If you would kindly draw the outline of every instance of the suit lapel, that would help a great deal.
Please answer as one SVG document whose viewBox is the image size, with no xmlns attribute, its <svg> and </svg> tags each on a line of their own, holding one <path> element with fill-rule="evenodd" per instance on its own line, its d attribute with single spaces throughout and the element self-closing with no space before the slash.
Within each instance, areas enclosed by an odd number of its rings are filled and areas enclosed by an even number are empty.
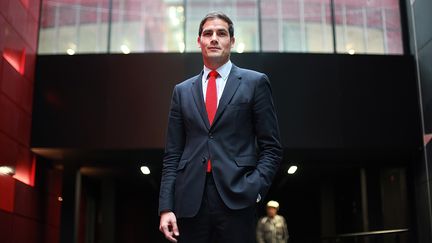
<svg viewBox="0 0 432 243">
<path fill-rule="evenodd" d="M 205 108 L 204 100 L 203 96 L 202 79 L 203 72 L 201 72 L 201 74 L 197 76 L 196 80 L 194 81 L 192 86 L 191 89 L 194 100 L 199 112 L 202 119 L 207 129 L 210 129 L 210 125 L 208 119 L 207 112 Z"/>
<path fill-rule="evenodd" d="M 239 73 L 239 69 L 233 64 L 226 84 L 224 88 L 224 90 L 220 99 L 218 107 L 215 116 L 212 126 L 213 128 L 218 121 L 220 117 L 223 113 L 227 105 L 228 104 L 235 93 L 240 84 L 241 79 L 241 75 Z"/>
</svg>

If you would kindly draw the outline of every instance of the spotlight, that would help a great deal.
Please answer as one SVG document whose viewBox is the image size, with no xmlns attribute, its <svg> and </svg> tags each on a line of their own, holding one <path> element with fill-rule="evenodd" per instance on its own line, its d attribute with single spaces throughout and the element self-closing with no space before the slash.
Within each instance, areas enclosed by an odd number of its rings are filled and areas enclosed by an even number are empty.
<svg viewBox="0 0 432 243">
<path fill-rule="evenodd" d="M 70 55 L 74 55 L 75 54 L 75 50 L 71 48 L 70 48 L 66 50 L 67 54 Z"/>
<path fill-rule="evenodd" d="M 129 47 L 125 44 L 124 44 L 120 46 L 120 48 L 123 54 L 129 54 L 130 52 L 130 51 Z"/>
<path fill-rule="evenodd" d="M 142 173 L 145 175 L 149 175 L 151 173 L 149 167 L 147 166 L 141 166 L 141 168 L 140 168 Z"/>
<path fill-rule="evenodd" d="M 294 166 L 290 166 L 287 172 L 289 174 L 293 174 L 297 171 L 298 167 L 293 165 Z"/>
</svg>

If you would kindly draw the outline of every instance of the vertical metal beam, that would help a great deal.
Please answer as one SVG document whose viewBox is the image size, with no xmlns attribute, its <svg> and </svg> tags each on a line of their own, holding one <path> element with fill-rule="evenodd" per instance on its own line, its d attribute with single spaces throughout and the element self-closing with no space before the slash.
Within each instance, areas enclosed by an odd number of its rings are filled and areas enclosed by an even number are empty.
<svg viewBox="0 0 432 243">
<path fill-rule="evenodd" d="M 108 18 L 108 22 L 107 41 L 107 53 L 111 53 L 111 40 L 112 22 L 112 16 L 113 0 L 109 0 Z"/>
<path fill-rule="evenodd" d="M 258 52 L 263 52 L 262 47 L 262 36 L 263 38 L 262 31 L 262 19 L 261 4 L 261 0 L 257 0 L 257 2 L 258 8 L 257 6 L 258 12 L 258 42 L 259 46 L 257 47 L 259 48 Z"/>
<path fill-rule="evenodd" d="M 365 48 L 364 52 L 367 53 L 369 48 L 368 41 L 368 35 L 367 18 L 367 8 L 363 6 L 362 9 L 363 27 L 363 34 L 364 50 Z"/>
<path fill-rule="evenodd" d="M 363 232 L 368 232 L 369 230 L 369 219 L 368 204 L 367 185 L 367 181 L 366 170 L 363 168 L 360 169 L 361 196 L 362 214 Z M 369 238 L 365 237 L 363 243 L 369 243 Z"/>
<path fill-rule="evenodd" d="M 77 0 L 75 4 L 75 32 L 76 30 L 75 41 L 76 48 L 75 52 L 77 53 L 79 49 L 80 43 L 80 24 L 81 6 L 81 0 Z"/>
<path fill-rule="evenodd" d="M 55 3 L 56 8 L 55 9 L 54 30 L 55 28 L 55 44 L 53 45 L 54 49 L 54 53 L 57 54 L 59 51 L 59 44 L 60 32 L 59 28 L 60 10 L 60 3 Z"/>
<path fill-rule="evenodd" d="M 65 163 L 63 171 L 62 201 L 61 208 L 61 215 L 60 238 L 60 242 L 65 243 L 77 243 L 78 237 L 79 211 L 80 200 L 81 190 L 81 175 L 78 167 L 72 164 Z"/>
<path fill-rule="evenodd" d="M 415 16 L 414 6 L 415 2 L 414 0 L 410 0 L 410 5 L 409 5 L 411 16 L 411 24 L 413 40 L 413 52 L 415 59 L 417 79 L 418 95 L 418 99 L 420 110 L 421 123 L 422 135 L 426 134 L 425 133 L 425 124 L 424 109 L 422 93 L 422 77 L 420 72 L 419 55 L 419 51 L 417 39 L 417 34 Z M 427 195 L 427 200 L 428 216 L 429 222 L 432 222 L 432 200 L 431 189 L 432 191 L 431 184 L 431 175 L 429 174 L 428 153 L 426 146 L 426 144 L 423 144 L 422 151 L 423 156 L 423 160 L 425 168 Z M 432 238 L 432 223 L 429 223 L 429 237 Z"/>
<path fill-rule="evenodd" d="M 385 9 L 383 8 L 381 8 L 382 23 L 383 33 L 383 42 L 384 50 L 384 54 L 388 54 L 388 45 L 387 30 Z"/>
<path fill-rule="evenodd" d="M 330 0 L 331 17 L 332 21 L 331 22 L 332 26 L 333 42 L 333 53 L 337 54 L 337 48 L 336 31 L 336 22 L 335 11 L 334 0 Z"/>
<path fill-rule="evenodd" d="M 184 54 L 187 50 L 187 30 L 186 32 L 187 25 L 187 21 L 189 20 L 187 16 L 187 0 L 183 0 L 183 15 L 184 19 L 183 24 L 183 34 L 184 50 Z"/>
<path fill-rule="evenodd" d="M 102 24 L 101 17 L 101 1 L 99 0 L 97 4 L 96 12 L 97 20 L 97 28 L 96 51 L 98 54 L 100 51 L 100 49 L 101 47 L 99 43 L 101 43 L 101 28 Z"/>
</svg>

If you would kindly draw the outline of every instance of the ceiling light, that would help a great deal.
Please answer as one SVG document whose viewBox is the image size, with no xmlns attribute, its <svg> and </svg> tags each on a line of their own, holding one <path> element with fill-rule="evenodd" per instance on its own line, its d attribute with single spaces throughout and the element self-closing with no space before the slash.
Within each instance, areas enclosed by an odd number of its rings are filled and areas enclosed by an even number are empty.
<svg viewBox="0 0 432 243">
<path fill-rule="evenodd" d="M 185 43 L 183 42 L 179 42 L 179 51 L 180 53 L 184 53 L 185 49 Z"/>
<path fill-rule="evenodd" d="M 238 44 L 236 50 L 238 53 L 243 53 L 245 49 L 245 44 L 242 42 Z"/>
<path fill-rule="evenodd" d="M 151 173 L 149 167 L 147 166 L 141 166 L 141 168 L 140 168 L 142 173 L 145 175 L 149 175 Z"/>
<path fill-rule="evenodd" d="M 67 54 L 70 55 L 74 55 L 75 54 L 75 50 L 71 48 L 70 48 L 66 50 Z"/>
<path fill-rule="evenodd" d="M 129 54 L 130 52 L 130 51 L 129 47 L 125 44 L 124 44 L 120 46 L 120 48 L 123 54 Z"/>
<path fill-rule="evenodd" d="M 294 166 L 290 166 L 287 172 L 289 174 L 293 174 L 297 171 L 298 167 L 293 165 Z"/>
</svg>

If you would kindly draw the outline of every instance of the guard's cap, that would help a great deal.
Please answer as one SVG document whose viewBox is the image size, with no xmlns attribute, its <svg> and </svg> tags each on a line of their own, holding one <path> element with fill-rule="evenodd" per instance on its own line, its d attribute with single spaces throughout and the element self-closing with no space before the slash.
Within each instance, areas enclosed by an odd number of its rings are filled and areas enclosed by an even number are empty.
<svg viewBox="0 0 432 243">
<path fill-rule="evenodd" d="M 279 207 L 279 203 L 276 201 L 272 200 L 267 203 L 267 207 L 272 207 L 278 209 Z"/>
</svg>

